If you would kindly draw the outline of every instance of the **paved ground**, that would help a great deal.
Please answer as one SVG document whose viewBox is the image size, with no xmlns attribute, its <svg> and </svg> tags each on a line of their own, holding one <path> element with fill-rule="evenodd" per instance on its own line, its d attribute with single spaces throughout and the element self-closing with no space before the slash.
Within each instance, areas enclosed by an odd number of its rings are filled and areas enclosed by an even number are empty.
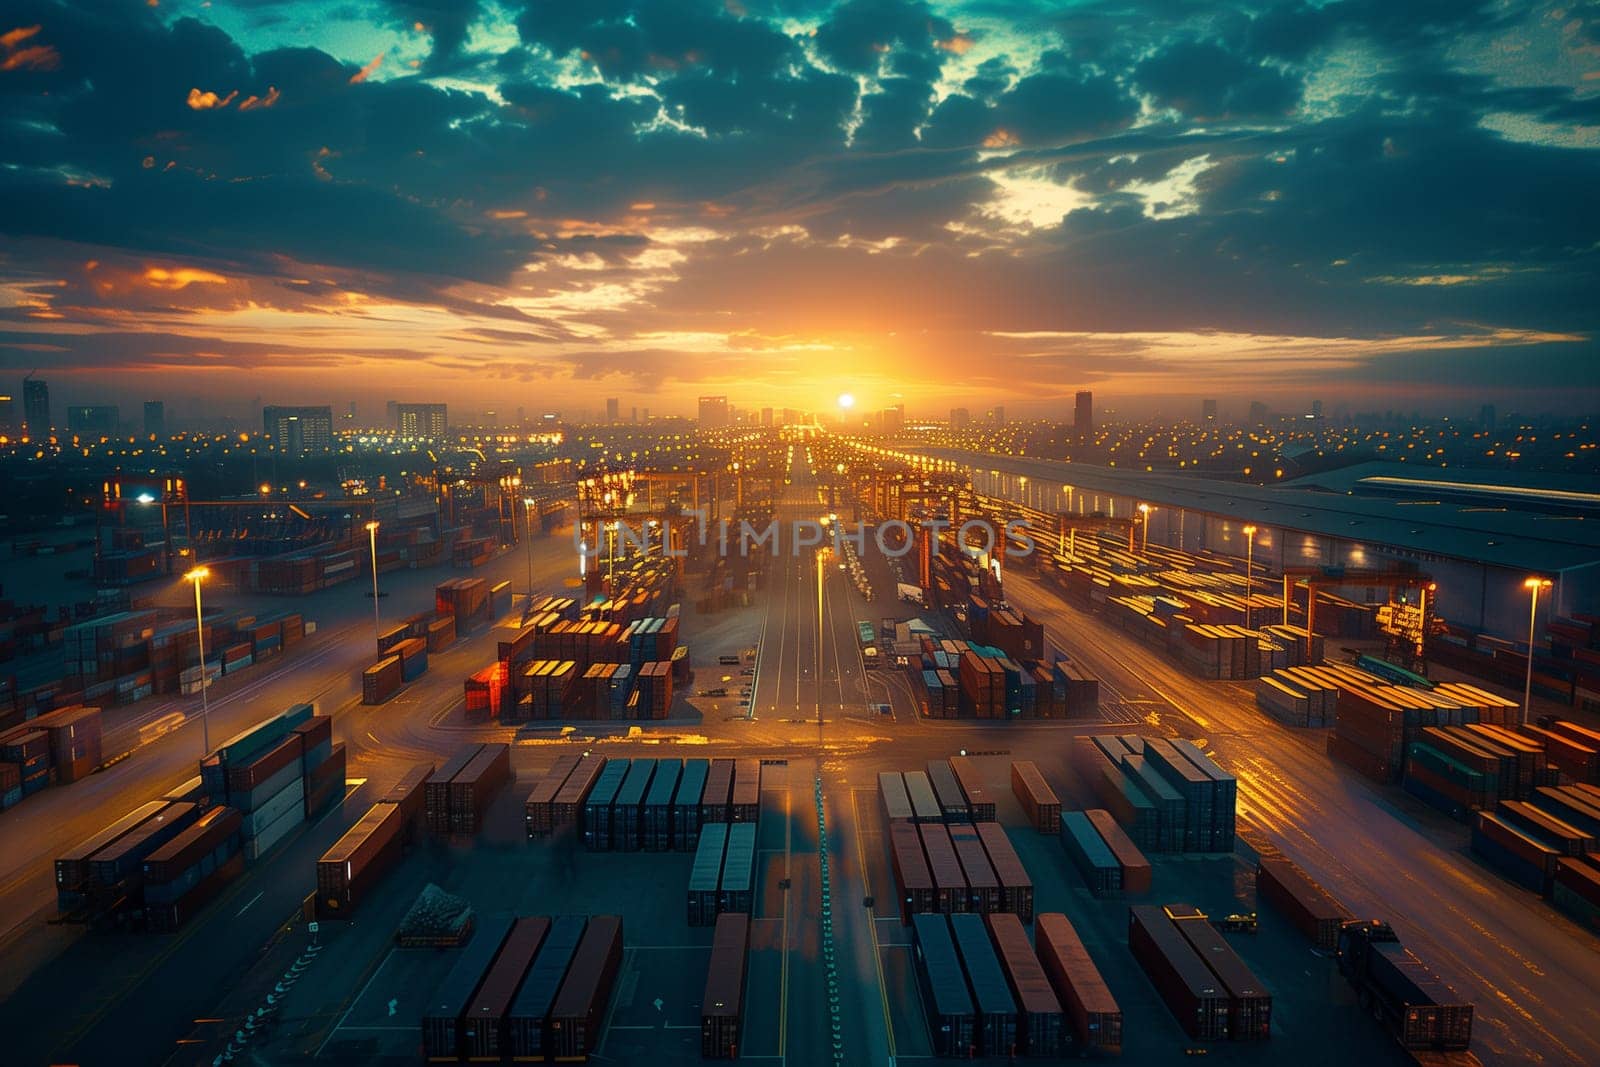
<svg viewBox="0 0 1600 1067">
<path fill-rule="evenodd" d="M 1600 1009 L 1580 992 L 1600 985 L 1600 942 L 1471 860 L 1462 828 L 1392 790 L 1373 787 L 1323 755 L 1321 731 L 1290 731 L 1258 713 L 1246 685 L 1199 681 L 1013 569 L 1007 599 L 1044 620 L 1051 641 L 1104 678 L 1103 720 L 996 725 L 918 719 L 901 672 L 863 670 L 854 623 L 914 613 L 887 595 L 889 568 L 868 558 L 877 600 L 866 604 L 836 568 L 825 570 L 820 620 L 811 560 L 778 560 L 757 606 L 705 619 L 686 616 L 686 640 L 722 649 L 760 643 L 749 716 L 731 707 L 652 724 L 576 724 L 576 731 L 468 727 L 460 720 L 461 677 L 492 659 L 494 633 L 483 633 L 434 658 L 429 674 L 380 709 L 356 705 L 357 671 L 370 657 L 370 602 L 336 590 L 307 614 L 333 618 L 300 655 L 212 705 L 218 736 L 295 700 L 317 695 L 351 750 L 352 795 L 337 813 L 298 834 L 176 938 L 90 934 L 42 925 L 50 897 L 48 856 L 132 804 L 190 775 L 201 744 L 192 721 L 90 781 L 45 793 L 0 820 L 0 908 L 8 966 L 0 977 L 0 1027 L 17 1038 L 18 1063 L 209 1063 L 209 1038 L 232 1030 L 308 946 L 305 927 L 286 922 L 311 882 L 313 860 L 414 758 L 440 755 L 466 739 L 512 739 L 519 782 L 501 797 L 487 830 L 471 848 L 421 843 L 353 923 L 324 924 L 323 950 L 288 995 L 261 1062 L 414 1062 L 417 1006 L 449 964 L 450 953 L 391 950 L 393 924 L 428 880 L 465 895 L 482 911 L 622 913 L 627 958 L 601 1056 L 615 1062 L 686 1062 L 699 1056 L 693 1033 L 710 932 L 687 927 L 682 911 L 687 855 L 586 854 L 570 840 L 522 841 L 520 798 L 559 752 L 579 744 L 620 756 L 765 755 L 790 761 L 767 771 L 760 833 L 761 887 L 753 928 L 743 1056 L 805 1065 L 828 1062 L 832 1048 L 819 940 L 821 884 L 812 782 L 824 784 L 845 1063 L 879 1063 L 928 1056 L 929 1044 L 904 929 L 895 916 L 874 786 L 879 769 L 912 769 L 961 749 L 1001 753 L 977 758 L 1036 885 L 1039 910 L 1064 910 L 1083 934 L 1129 1018 L 1128 1063 L 1170 1062 L 1187 1043 L 1125 949 L 1124 903 L 1090 899 L 1054 842 L 1028 831 L 1005 777 L 1011 756 L 1032 757 L 1065 797 L 1081 793 L 1066 756 L 1072 737 L 1110 728 L 1194 736 L 1240 777 L 1240 811 L 1358 912 L 1389 917 L 1418 952 L 1479 1005 L 1477 1044 L 1486 1063 L 1600 1064 Z M 1264 909 L 1261 935 L 1232 940 L 1277 996 L 1274 1040 L 1264 1047 L 1214 1046 L 1208 1056 L 1234 1062 L 1394 1063 L 1398 1055 L 1354 1009 L 1329 960 L 1312 955 Z M 1240 859 L 1158 859 L 1155 901 L 1189 901 L 1214 910 L 1255 910 L 1251 880 Z M 439 571 L 396 582 L 382 609 L 397 616 L 423 608 Z M 572 563 L 561 537 L 536 543 L 536 582 L 557 589 Z M 821 505 L 799 471 L 779 515 L 813 517 Z M 521 554 L 500 558 L 486 576 L 525 575 Z M 703 685 L 719 670 L 697 654 Z"/>
</svg>

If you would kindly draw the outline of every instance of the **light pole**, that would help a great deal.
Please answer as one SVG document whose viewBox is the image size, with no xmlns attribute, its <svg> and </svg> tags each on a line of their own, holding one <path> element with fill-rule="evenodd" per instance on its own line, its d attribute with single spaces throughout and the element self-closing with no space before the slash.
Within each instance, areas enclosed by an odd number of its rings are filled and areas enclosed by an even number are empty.
<svg viewBox="0 0 1600 1067">
<path fill-rule="evenodd" d="M 1243 526 L 1243 532 L 1247 538 L 1247 554 L 1246 585 L 1244 605 L 1245 626 L 1248 630 L 1251 626 L 1251 600 L 1253 569 L 1253 538 L 1258 529 L 1252 524 Z"/>
<path fill-rule="evenodd" d="M 375 649 L 381 652 L 381 625 L 379 615 L 379 601 L 378 578 L 376 559 L 376 534 L 380 523 L 374 520 L 365 524 L 365 528 L 369 534 L 372 581 L 372 595 L 374 611 L 374 617 Z"/>
<path fill-rule="evenodd" d="M 1148 527 L 1149 515 L 1151 511 L 1151 506 L 1146 503 L 1141 503 L 1137 506 L 1141 516 L 1142 538 L 1142 554 L 1148 556 Z"/>
<path fill-rule="evenodd" d="M 818 620 L 814 681 L 817 700 L 817 711 L 820 741 L 823 728 L 823 714 L 821 710 L 821 669 L 823 634 L 825 625 L 824 612 L 824 587 L 826 563 L 831 551 L 825 547 L 819 549 L 816 557 Z"/>
<path fill-rule="evenodd" d="M 208 569 L 202 566 L 193 569 L 184 575 L 185 580 L 191 581 L 194 586 L 196 611 L 197 641 L 200 671 L 200 682 L 202 702 L 203 757 L 210 755 L 209 732 L 208 682 L 204 643 L 202 602 L 201 597 L 201 581 L 210 575 Z"/>
<path fill-rule="evenodd" d="M 525 506 L 525 518 L 524 529 L 527 536 L 527 550 L 526 554 L 527 564 L 528 600 L 530 608 L 534 597 L 533 582 L 533 562 L 531 528 L 531 510 L 535 502 L 532 497 L 524 497 L 523 502 Z"/>
<path fill-rule="evenodd" d="M 1531 592 L 1530 617 L 1524 699 L 1522 711 L 1521 725 L 1526 726 L 1530 716 L 1531 694 L 1531 685 L 1533 669 L 1533 648 L 1537 619 L 1537 607 L 1540 589 L 1549 590 L 1552 586 L 1551 580 L 1530 577 L 1525 580 L 1524 586 Z"/>
</svg>

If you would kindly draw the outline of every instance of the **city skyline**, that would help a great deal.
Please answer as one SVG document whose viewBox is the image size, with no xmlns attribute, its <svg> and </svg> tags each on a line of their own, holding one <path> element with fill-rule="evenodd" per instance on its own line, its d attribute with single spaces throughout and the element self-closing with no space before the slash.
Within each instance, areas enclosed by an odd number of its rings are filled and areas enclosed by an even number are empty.
<svg viewBox="0 0 1600 1067">
<path fill-rule="evenodd" d="M 1588 9 L 1414 4 L 1392 18 L 1357 0 L 1317 7 L 1266 3 L 1148 14 L 1094 1 L 1053 8 L 866 0 L 834 4 L 464 5 L 441 17 L 395 3 L 361 11 L 297 3 L 112 5 L 99 12 L 28 0 L 0 28 L 0 94 L 10 133 L 0 185 L 13 208 L 0 223 L 0 368 L 50 377 L 63 403 L 132 405 L 177 380 L 201 399 L 260 394 L 282 403 L 380 402 L 373 384 L 395 374 L 425 376 L 430 394 L 463 410 L 505 409 L 508 392 L 557 408 L 599 408 L 596 394 L 690 415 L 700 394 L 827 412 L 844 387 L 868 410 L 1007 407 L 1015 418 L 1068 410 L 1084 388 L 1104 407 L 1191 409 L 1198 396 L 1235 396 L 1289 410 L 1315 396 L 1332 408 L 1588 410 L 1595 339 L 1598 35 Z"/>
</svg>

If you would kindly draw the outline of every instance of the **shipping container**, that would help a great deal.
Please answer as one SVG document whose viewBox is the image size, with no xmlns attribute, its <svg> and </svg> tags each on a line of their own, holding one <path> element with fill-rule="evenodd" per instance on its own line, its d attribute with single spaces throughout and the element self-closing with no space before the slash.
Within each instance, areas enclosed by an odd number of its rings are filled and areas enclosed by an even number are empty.
<svg viewBox="0 0 1600 1067">
<path fill-rule="evenodd" d="M 399 656 L 389 656 L 364 669 L 362 677 L 362 703 L 368 705 L 375 705 L 383 703 L 397 693 L 404 680 L 403 664 Z"/>
<path fill-rule="evenodd" d="M 758 758 L 743 758 L 736 761 L 730 808 L 730 821 L 736 823 L 755 823 L 758 819 L 761 802 L 761 787 L 762 765 Z"/>
<path fill-rule="evenodd" d="M 935 1056 L 968 1058 L 976 1054 L 974 1009 L 946 915 L 925 913 L 913 916 L 914 950 L 917 974 L 932 1036 Z"/>
<path fill-rule="evenodd" d="M 556 798 L 582 759 L 581 754 L 572 753 L 558 757 L 550 770 L 534 787 L 524 804 L 526 834 L 529 839 L 551 835 L 554 829 L 553 804 Z"/>
<path fill-rule="evenodd" d="M 1097 897 L 1118 896 L 1122 891 L 1122 867 L 1085 813 L 1080 811 L 1069 811 L 1062 814 L 1059 837 L 1065 851 L 1093 895 Z"/>
<path fill-rule="evenodd" d="M 642 758 L 632 760 L 627 774 L 618 790 L 612 809 L 612 848 L 617 851 L 639 851 L 641 847 L 641 834 L 643 819 L 643 805 L 658 763 L 656 759 Z"/>
<path fill-rule="evenodd" d="M 1332 951 L 1337 948 L 1339 929 L 1354 917 L 1321 886 L 1289 859 L 1281 856 L 1263 856 L 1258 859 L 1256 880 L 1258 896 L 1284 914 L 1291 924 L 1321 950 Z"/>
<path fill-rule="evenodd" d="M 583 824 L 583 839 L 585 848 L 591 851 L 610 851 L 613 847 L 613 804 L 630 770 L 632 761 L 625 759 L 614 759 L 609 761 L 599 776 L 584 805 Z"/>
<path fill-rule="evenodd" d="M 424 792 L 426 826 L 431 833 L 447 834 L 451 831 L 450 818 L 450 783 L 483 749 L 483 744 L 469 743 L 457 749 L 455 753 L 426 780 Z"/>
<path fill-rule="evenodd" d="M 1465 1050 L 1470 1042 L 1474 1010 L 1401 943 L 1387 924 L 1378 921 L 1348 922 L 1341 930 L 1338 952 L 1339 969 L 1405 1049 Z"/>
<path fill-rule="evenodd" d="M 90 886 L 89 861 L 92 856 L 110 846 L 169 807 L 168 801 L 153 801 L 143 805 L 90 837 L 71 847 L 55 859 L 54 868 L 58 894 L 74 894 Z M 62 909 L 67 910 L 71 902 L 63 902 Z"/>
<path fill-rule="evenodd" d="M 706 982 L 702 999 L 702 1041 L 701 1054 L 703 1058 L 737 1059 L 743 1012 L 743 995 L 747 969 L 749 930 L 749 917 L 741 913 L 728 913 L 717 918 Z"/>
<path fill-rule="evenodd" d="M 756 848 L 756 826 L 752 823 L 735 823 L 729 825 L 726 850 L 720 879 L 718 899 L 720 911 L 747 913 L 753 912 L 757 855 Z"/>
<path fill-rule="evenodd" d="M 1075 1039 L 1080 1046 L 1119 1053 L 1122 1043 L 1122 1012 L 1075 930 L 1064 914 L 1056 913 L 1039 913 L 1036 923 L 1036 951 L 1044 970 L 1063 1005 Z"/>
<path fill-rule="evenodd" d="M 1202 913 L 1186 905 L 1170 905 L 1167 910 L 1180 933 L 1223 986 L 1229 998 L 1229 1037 L 1234 1041 L 1265 1040 L 1271 1036 L 1272 997 L 1249 968 Z"/>
<path fill-rule="evenodd" d="M 1041 834 L 1060 834 L 1061 804 L 1033 761 L 1014 761 L 1011 765 L 1011 782 L 1013 791 L 1029 820 Z"/>
<path fill-rule="evenodd" d="M 551 803 L 551 820 L 554 828 L 577 824 L 580 820 L 592 791 L 607 763 L 607 757 L 594 753 L 585 753 L 578 765 Z"/>
<path fill-rule="evenodd" d="M 87 879 L 90 884 L 105 887 L 115 886 L 128 877 L 141 877 L 143 860 L 193 824 L 199 816 L 199 808 L 191 803 L 177 802 L 168 805 L 89 857 Z"/>
<path fill-rule="evenodd" d="M 729 810 L 735 775 L 735 761 L 731 759 L 713 759 L 710 763 L 701 805 L 701 824 L 717 822 L 724 823 L 731 821 Z"/>
<path fill-rule="evenodd" d="M 600 1042 L 600 1031 L 622 958 L 623 942 L 622 919 L 616 916 L 601 915 L 591 918 L 552 1009 L 549 1020 L 551 1055 L 556 1060 L 585 1060 Z"/>
<path fill-rule="evenodd" d="M 970 914 L 951 915 L 950 920 L 952 934 L 973 996 L 974 1010 L 974 1029 L 978 1055 L 1011 1057 L 1017 1053 L 1017 1009 L 982 915 Z"/>
<path fill-rule="evenodd" d="M 1016 915 L 1025 923 L 1033 922 L 1034 912 L 1034 887 L 1003 826 L 997 822 L 986 822 L 976 825 L 986 853 L 1000 883 L 1003 910 Z"/>
<path fill-rule="evenodd" d="M 911 822 L 896 822 L 889 825 L 893 873 L 900 896 L 899 909 L 902 924 L 909 924 L 914 914 L 938 910 L 934 884 L 926 860 L 917 828 Z"/>
<path fill-rule="evenodd" d="M 1061 1005 L 1019 919 L 1008 913 L 992 913 L 985 918 L 988 931 L 1018 1009 L 1016 1029 L 1018 1051 L 1030 1056 L 1057 1057 L 1064 1053 L 1064 1018 Z"/>
<path fill-rule="evenodd" d="M 947 760 L 929 760 L 926 765 L 926 773 L 939 805 L 942 817 L 946 823 L 971 822 L 971 811 L 967 800 Z"/>
<path fill-rule="evenodd" d="M 887 822 L 891 824 L 898 822 L 914 822 L 914 814 L 906 787 L 904 777 L 900 772 L 880 772 L 878 776 L 881 805 Z"/>
<path fill-rule="evenodd" d="M 925 823 L 917 826 L 928 861 L 928 867 L 934 882 L 936 906 L 942 914 L 966 911 L 969 901 L 969 890 L 950 836 L 949 829 L 941 823 Z"/>
<path fill-rule="evenodd" d="M 1158 906 L 1134 906 L 1129 909 L 1129 948 L 1186 1034 L 1197 1040 L 1220 1040 L 1229 1037 L 1230 1002 L 1227 992 L 1188 942 L 1179 932 L 1165 910 Z"/>
<path fill-rule="evenodd" d="M 406 819 L 401 805 L 379 801 L 318 860 L 316 872 L 318 910 L 327 917 L 347 917 L 398 858 L 402 848 Z"/>
<path fill-rule="evenodd" d="M 463 1017 L 510 933 L 513 923 L 512 917 L 502 914 L 479 918 L 472 938 L 460 949 L 453 965 L 430 999 L 421 1019 L 423 1054 L 430 1062 L 454 1062 L 460 1060 Z"/>
<path fill-rule="evenodd" d="M 968 889 L 968 902 L 966 907 L 959 910 L 985 914 L 1003 911 L 1003 896 L 999 881 L 984 849 L 978 830 L 972 824 L 959 824 L 948 827 L 950 838 L 957 855 Z"/>
<path fill-rule="evenodd" d="M 912 805 L 914 820 L 918 823 L 937 823 L 943 821 L 943 812 L 927 774 L 922 771 L 911 771 L 904 774 L 906 789 Z"/>
<path fill-rule="evenodd" d="M 548 933 L 520 989 L 515 996 L 506 1019 L 510 1058 L 515 1061 L 540 1061 L 548 1058 L 548 1019 L 557 994 L 564 982 L 588 921 L 585 916 L 560 916 L 553 919 Z"/>
<path fill-rule="evenodd" d="M 643 823 L 640 835 L 640 848 L 651 851 L 669 851 L 672 847 L 673 801 L 683 769 L 683 761 L 679 759 L 661 759 L 658 763 L 643 804 Z"/>
<path fill-rule="evenodd" d="M 992 822 L 996 819 L 994 802 L 988 795 L 983 785 L 982 779 L 971 757 L 958 756 L 950 758 L 948 762 L 967 800 L 971 818 L 975 822 Z"/>
<path fill-rule="evenodd" d="M 143 862 L 144 900 L 148 903 L 172 902 L 183 896 L 220 865 L 240 853 L 242 816 L 234 809 L 219 807 L 205 812 L 190 826 L 164 845 L 152 852 Z"/>
<path fill-rule="evenodd" d="M 450 829 L 453 834 L 471 834 L 477 831 L 493 797 L 511 778 L 510 750 L 508 744 L 485 744 L 480 751 L 450 782 Z"/>
<path fill-rule="evenodd" d="M 726 823 L 709 823 L 702 827 L 688 885 L 687 906 L 687 920 L 689 926 L 708 926 L 713 924 L 719 910 L 721 878 L 729 828 Z"/>
<path fill-rule="evenodd" d="M 1122 892 L 1136 895 L 1150 892 L 1153 880 L 1153 870 L 1148 860 L 1110 813 L 1102 809 L 1088 809 L 1084 814 L 1104 842 L 1119 866 Z"/>
<path fill-rule="evenodd" d="M 685 761 L 683 774 L 674 796 L 672 840 L 674 848 L 679 851 L 693 850 L 698 844 L 702 803 L 710 765 L 709 760 L 702 758 L 692 758 Z"/>
<path fill-rule="evenodd" d="M 499 1062 L 510 1049 L 507 1031 L 507 1018 L 512 1002 L 549 931 L 551 922 L 547 916 L 519 918 L 514 924 L 503 947 L 486 974 L 461 1022 L 461 1050 L 463 1058 L 470 1062 Z"/>
</svg>

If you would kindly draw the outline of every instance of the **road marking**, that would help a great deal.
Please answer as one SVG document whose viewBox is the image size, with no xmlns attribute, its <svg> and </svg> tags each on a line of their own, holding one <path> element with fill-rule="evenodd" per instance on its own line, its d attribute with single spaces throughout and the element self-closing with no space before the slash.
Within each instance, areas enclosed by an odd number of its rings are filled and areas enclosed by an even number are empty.
<svg viewBox="0 0 1600 1067">
<path fill-rule="evenodd" d="M 898 1058 L 890 1005 L 888 1000 L 886 982 L 882 966 L 880 946 L 876 931 L 876 921 L 871 909 L 866 909 L 869 920 L 867 924 L 869 932 L 888 1041 L 888 1049 L 891 1062 Z M 864 850 L 857 790 L 851 789 L 851 803 L 855 828 L 856 845 L 865 895 L 873 896 Z"/>
<path fill-rule="evenodd" d="M 264 890 L 259 892 L 236 913 L 236 918 L 240 917 L 256 903 L 261 900 L 264 895 Z"/>
<path fill-rule="evenodd" d="M 355 1006 L 364 996 L 395 950 L 391 948 L 382 958 L 356 995 L 349 1003 L 339 1021 L 327 1034 L 313 1055 L 313 1059 L 319 1058 L 323 1050 L 336 1033 L 345 1028 L 344 1023 Z M 415 1027 L 378 1027 L 374 1028 L 350 1027 L 351 1030 L 375 1029 L 389 1030 L 400 1029 L 415 1030 Z"/>
</svg>

